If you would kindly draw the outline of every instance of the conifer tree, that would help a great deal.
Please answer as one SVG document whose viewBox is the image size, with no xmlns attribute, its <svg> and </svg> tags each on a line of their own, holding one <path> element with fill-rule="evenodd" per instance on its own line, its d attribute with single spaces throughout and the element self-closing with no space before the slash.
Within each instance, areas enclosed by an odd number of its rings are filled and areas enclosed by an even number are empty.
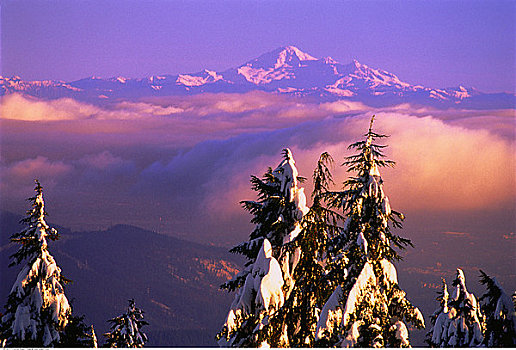
<svg viewBox="0 0 516 350">
<path fill-rule="evenodd" d="M 247 259 L 244 269 L 232 280 L 224 284 L 222 288 L 237 292 L 222 330 L 217 336 L 219 345 L 236 347 L 245 346 L 251 347 L 262 346 L 288 346 L 288 340 L 284 335 L 284 324 L 278 329 L 270 326 L 271 317 L 278 312 L 290 295 L 294 286 L 293 275 L 301 257 L 300 247 L 289 246 L 302 231 L 301 220 L 308 211 L 304 189 L 298 187 L 298 182 L 305 180 L 298 173 L 293 156 L 289 149 L 283 149 L 283 159 L 276 169 L 269 168 L 262 179 L 255 176 L 251 177 L 252 189 L 258 192 L 258 201 L 242 201 L 243 207 L 253 215 L 251 222 L 255 224 L 249 240 L 235 247 L 229 251 L 244 255 Z"/>
<path fill-rule="evenodd" d="M 21 222 L 26 226 L 22 231 L 11 236 L 11 241 L 21 244 L 18 251 L 11 256 L 12 260 L 9 266 L 23 265 L 11 290 L 5 308 L 6 312 L 1 321 L 0 338 L 4 340 L 6 346 L 25 347 L 50 347 L 57 346 L 60 342 L 62 333 L 69 321 L 71 313 L 71 308 L 64 293 L 63 283 L 69 282 L 61 274 L 61 270 L 48 250 L 47 239 L 54 240 L 58 238 L 57 230 L 50 228 L 45 221 L 45 214 L 42 186 L 36 179 L 35 196 L 28 199 L 31 203 L 32 208 L 27 211 L 27 215 Z"/>
<path fill-rule="evenodd" d="M 317 325 L 316 336 L 318 346 L 373 347 L 406 347 L 410 345 L 405 321 L 418 328 L 424 328 L 424 321 L 420 311 L 406 299 L 406 293 L 398 286 L 397 275 L 393 262 L 401 259 L 396 249 L 402 249 L 411 244 L 410 240 L 397 236 L 391 228 L 402 228 L 403 214 L 391 209 L 388 198 L 385 194 L 379 168 L 387 166 L 394 166 L 394 162 L 385 159 L 382 150 L 385 146 L 376 144 L 375 140 L 387 137 L 372 131 L 374 115 L 364 140 L 351 144 L 348 148 L 358 150 L 357 154 L 347 157 L 344 165 L 348 166 L 348 172 L 353 172 L 357 174 L 345 181 L 343 191 L 327 194 L 330 206 L 342 210 L 345 219 L 341 232 L 329 241 L 328 250 L 331 258 L 330 269 L 327 278 L 334 286 L 334 291 L 323 308 Z"/>
<path fill-rule="evenodd" d="M 291 347 L 313 347 L 315 343 L 315 330 L 320 310 L 331 293 L 330 286 L 325 279 L 326 271 L 326 249 L 328 238 L 334 236 L 337 229 L 337 223 L 340 217 L 337 213 L 327 208 L 323 204 L 324 197 L 333 181 L 331 173 L 328 166 L 333 164 L 333 160 L 328 153 L 322 153 L 313 174 L 314 189 L 311 196 L 313 203 L 308 212 L 301 221 L 302 229 L 298 236 L 284 247 L 291 250 L 297 249 L 301 252 L 299 261 L 293 275 L 294 284 L 291 292 L 284 304 L 270 319 L 270 338 L 281 336 L 285 345 Z"/>
<path fill-rule="evenodd" d="M 438 299 L 441 305 L 440 309 L 435 312 L 431 319 L 433 326 L 427 336 L 427 342 L 433 347 L 475 347 L 480 345 L 483 341 L 483 320 L 483 316 L 476 298 L 473 294 L 468 292 L 466 286 L 464 273 L 461 269 L 457 269 L 456 276 L 452 283 L 453 289 L 451 297 L 448 294 L 446 284 L 443 279 L 443 289 Z"/>
<path fill-rule="evenodd" d="M 433 347 L 439 346 L 444 339 L 447 339 L 447 333 L 449 325 L 450 320 L 450 316 L 448 306 L 449 295 L 446 282 L 444 278 L 442 278 L 442 288 L 440 292 L 437 292 L 438 295 L 436 299 L 440 305 L 438 309 L 430 316 L 430 322 L 432 327 L 428 334 L 425 340 L 427 344 Z"/>
<path fill-rule="evenodd" d="M 142 331 L 142 327 L 149 324 L 144 320 L 144 312 L 140 309 L 136 307 L 134 299 L 130 299 L 129 302 L 129 306 L 126 313 L 109 320 L 111 324 L 111 331 L 105 334 L 107 338 L 105 347 L 118 348 L 122 347 L 125 348 L 138 348 L 143 347 L 146 341 L 148 340 L 146 334 Z"/>
<path fill-rule="evenodd" d="M 484 316 L 485 315 L 486 321 L 484 345 L 490 347 L 516 347 L 516 310 L 512 301 L 501 286 L 496 279 L 489 276 L 481 270 L 480 282 L 487 288 L 487 292 L 479 299 Z"/>
</svg>

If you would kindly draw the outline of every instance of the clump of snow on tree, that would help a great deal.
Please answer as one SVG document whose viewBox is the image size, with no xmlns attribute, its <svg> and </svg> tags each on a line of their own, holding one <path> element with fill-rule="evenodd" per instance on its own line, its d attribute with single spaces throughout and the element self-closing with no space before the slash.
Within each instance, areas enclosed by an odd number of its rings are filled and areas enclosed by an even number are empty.
<svg viewBox="0 0 516 350">
<path fill-rule="evenodd" d="M 232 250 L 247 256 L 249 260 L 242 272 L 222 287 L 237 290 L 218 341 L 220 346 L 269 346 L 267 341 L 258 341 L 258 335 L 269 323 L 269 316 L 281 308 L 294 285 L 293 274 L 302 254 L 299 248 L 291 250 L 283 248 L 296 240 L 302 229 L 300 221 L 308 211 L 304 189 L 298 187 L 299 176 L 291 150 L 287 148 L 283 150 L 283 159 L 275 169 L 267 171 L 263 180 L 252 176 L 253 188 L 259 192 L 260 201 L 245 201 L 244 205 L 254 216 L 255 227 L 248 242 L 243 243 Z M 255 251 L 259 244 L 260 249 Z"/>
<path fill-rule="evenodd" d="M 430 344 L 434 346 L 449 347 L 471 347 L 478 346 L 484 341 L 483 330 L 483 316 L 481 312 L 480 307 L 475 296 L 467 290 L 464 273 L 461 269 L 457 269 L 456 276 L 452 284 L 454 288 L 450 297 L 445 281 L 443 279 L 443 287 L 439 299 L 442 305 L 431 317 L 433 324 L 428 336 Z"/>
<path fill-rule="evenodd" d="M 135 306 L 135 302 L 132 298 L 129 302 L 129 306 L 126 313 L 123 314 L 110 320 L 111 326 L 111 331 L 105 334 L 107 341 L 106 345 L 110 347 L 139 348 L 143 347 L 147 339 L 146 334 L 142 331 L 142 327 L 148 324 L 144 319 L 143 311 Z"/>
<path fill-rule="evenodd" d="M 269 241 L 265 238 L 261 249 L 251 271 L 247 276 L 244 286 L 238 292 L 231 306 L 226 321 L 226 325 L 231 332 L 237 325 L 237 319 L 243 314 L 248 314 L 252 313 L 254 308 L 268 312 L 277 309 L 283 305 L 284 301 L 284 297 L 282 289 L 284 283 L 283 280 L 281 268 L 278 262 L 272 255 L 272 248 Z"/>
<path fill-rule="evenodd" d="M 513 299 L 507 295 L 504 289 L 495 277 L 491 277 L 481 270 L 480 282 L 487 288 L 486 292 L 480 299 L 481 308 L 486 318 L 486 323 L 484 345 L 490 347 L 516 347 L 516 307 Z"/>
<path fill-rule="evenodd" d="M 406 299 L 406 293 L 399 288 L 396 270 L 392 262 L 400 258 L 395 248 L 404 249 L 411 241 L 398 236 L 391 231 L 391 227 L 401 228 L 401 222 L 404 218 L 403 214 L 392 210 L 389 200 L 383 189 L 383 181 L 380 174 L 380 167 L 392 166 L 394 162 L 383 159 L 382 146 L 375 143 L 375 139 L 387 137 L 372 131 L 374 115 L 364 139 L 349 146 L 357 150 L 357 154 L 347 157 L 344 164 L 348 166 L 348 171 L 356 174 L 344 182 L 344 191 L 330 193 L 330 204 L 334 207 L 342 210 L 345 220 L 341 232 L 329 241 L 330 265 L 330 275 L 339 282 L 334 293 L 323 308 L 317 326 L 316 336 L 321 346 L 358 346 L 375 347 L 380 346 L 409 347 L 408 331 L 404 321 L 409 322 L 418 328 L 424 328 L 424 322 L 421 312 Z"/>
<path fill-rule="evenodd" d="M 400 340 L 400 346 L 403 347 L 408 347 L 410 346 L 409 337 L 408 331 L 406 325 L 402 322 L 398 320 L 397 320 L 391 328 L 391 331 L 394 331 L 396 339 Z"/>
<path fill-rule="evenodd" d="M 356 280 L 352 288 L 347 297 L 343 314 L 342 321 L 343 326 L 346 327 L 352 314 L 357 311 L 358 302 L 360 297 L 364 295 L 365 289 L 371 284 L 376 284 L 376 278 L 371 264 L 367 263 L 364 266 L 362 271 L 359 276 Z"/>
<path fill-rule="evenodd" d="M 36 196 L 29 199 L 32 203 L 32 208 L 28 213 L 28 217 L 21 221 L 28 225 L 23 231 L 12 236 L 12 241 L 21 243 L 21 247 L 13 256 L 12 266 L 27 261 L 19 273 L 11 290 L 6 308 L 6 314 L 2 317 L 3 330 L 3 337 L 7 340 L 7 344 L 23 344 L 27 340 L 45 347 L 58 345 L 60 338 L 60 333 L 67 324 L 71 309 L 62 285 L 63 280 L 60 269 L 47 248 L 47 238 L 57 239 L 57 231 L 49 227 L 45 221 L 45 217 L 43 194 L 41 185 L 36 181 Z"/>
<path fill-rule="evenodd" d="M 332 332 L 334 328 L 342 323 L 342 315 L 343 315 L 341 307 L 340 302 L 343 297 L 342 293 L 343 293 L 341 286 L 337 286 L 337 287 L 332 294 L 325 304 L 321 311 L 319 320 L 317 324 L 316 333 L 316 339 L 322 338 L 325 334 L 325 332 Z"/>
</svg>

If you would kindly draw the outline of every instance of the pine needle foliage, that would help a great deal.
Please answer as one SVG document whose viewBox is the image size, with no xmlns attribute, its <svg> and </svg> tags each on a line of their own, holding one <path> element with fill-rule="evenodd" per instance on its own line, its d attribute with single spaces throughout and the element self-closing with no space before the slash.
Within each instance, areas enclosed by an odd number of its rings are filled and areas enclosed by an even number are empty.
<svg viewBox="0 0 516 350">
<path fill-rule="evenodd" d="M 31 202 L 31 208 L 26 213 L 26 217 L 21 220 L 20 223 L 25 225 L 24 229 L 18 233 L 14 233 L 11 237 L 11 242 L 19 243 L 20 247 L 15 253 L 10 256 L 12 260 L 8 267 L 21 264 L 20 263 L 25 260 L 34 257 L 42 248 L 43 243 L 41 240 L 39 231 L 43 230 L 45 234 L 45 238 L 54 241 L 58 239 L 59 235 L 56 229 L 49 227 L 45 220 L 45 216 L 49 214 L 44 210 L 43 193 L 43 188 L 38 180 L 35 180 L 35 189 L 36 195 L 27 199 L 27 201 Z"/>
<path fill-rule="evenodd" d="M 359 153 L 347 157 L 342 165 L 347 167 L 347 171 L 357 174 L 344 181 L 344 190 L 340 192 L 329 193 L 330 201 L 330 206 L 342 210 L 346 218 L 343 234 L 337 236 L 330 243 L 330 250 L 334 255 L 348 247 L 349 242 L 355 242 L 361 231 L 371 247 L 366 256 L 374 260 L 384 258 L 392 262 L 402 259 L 394 247 L 402 250 L 412 245 L 410 240 L 399 236 L 393 233 L 391 228 L 402 228 L 403 214 L 390 208 L 389 200 L 381 202 L 384 198 L 383 189 L 379 188 L 383 183 L 378 170 L 383 167 L 394 167 L 395 161 L 382 159 L 385 155 L 382 150 L 388 146 L 375 143 L 376 139 L 383 139 L 389 136 L 373 132 L 373 124 L 375 116 L 372 116 L 368 132 L 364 135 L 365 139 L 351 144 L 348 149 L 355 149 Z M 387 219 L 391 226 L 385 224 Z M 377 181 L 378 186 L 372 186 Z M 393 248 L 389 243 L 393 242 Z"/>
<path fill-rule="evenodd" d="M 39 181 L 35 180 L 35 195 L 27 200 L 31 203 L 31 208 L 27 212 L 26 217 L 20 221 L 26 227 L 20 232 L 11 235 L 11 241 L 20 245 L 18 249 L 11 257 L 12 261 L 9 266 L 23 265 L 12 288 L 5 306 L 6 313 L 2 318 L 0 328 L 0 338 L 4 341 L 6 346 L 27 347 L 54 347 L 60 344 L 62 334 L 71 317 L 71 308 L 64 293 L 64 285 L 70 281 L 61 275 L 61 270 L 48 250 L 47 239 L 55 240 L 59 237 L 57 231 L 46 223 L 43 195 L 43 189 Z"/>
<path fill-rule="evenodd" d="M 249 240 L 238 245 L 232 248 L 229 252 L 240 254 L 246 257 L 247 261 L 245 267 L 251 266 L 255 261 L 264 239 L 268 239 L 275 250 L 283 244 L 282 240 L 285 233 L 289 231 L 296 221 L 296 219 L 288 213 L 295 212 L 295 204 L 282 187 L 282 181 L 270 166 L 262 178 L 252 175 L 250 180 L 252 190 L 257 192 L 258 201 L 252 201 L 248 200 L 240 202 L 243 208 L 250 213 L 254 217 L 250 220 L 255 226 L 249 236 Z M 243 273 L 237 276 L 233 279 L 223 284 L 220 288 L 232 291 L 243 286 L 248 270 L 244 269 Z M 284 160 L 289 157 L 290 150 L 284 149 L 283 154 Z M 306 178 L 299 176 L 295 179 L 300 182 L 304 182 Z M 284 220 L 277 220 L 280 216 Z"/>
<path fill-rule="evenodd" d="M 334 165 L 333 158 L 326 152 L 320 156 L 313 174 L 314 189 L 311 195 L 313 203 L 308 212 L 302 219 L 302 230 L 295 240 L 283 247 L 293 252 L 296 248 L 302 253 L 293 275 L 294 286 L 285 303 L 271 318 L 269 327 L 277 332 L 270 332 L 269 336 L 276 339 L 272 344 L 284 344 L 290 347 L 313 347 L 315 343 L 315 331 L 320 310 L 332 291 L 329 284 L 325 279 L 326 271 L 326 250 L 328 238 L 334 236 L 338 230 L 337 222 L 342 219 L 340 215 L 332 210 L 325 207 L 323 203 L 324 195 L 330 190 L 333 180 L 329 167 Z"/>
<path fill-rule="evenodd" d="M 68 322 L 62 333 L 60 337 L 60 341 L 57 347 L 74 348 L 97 348 L 97 342 L 94 331 L 93 326 L 88 327 L 84 321 L 85 316 L 76 316 L 70 315 Z"/>
<path fill-rule="evenodd" d="M 490 347 L 516 347 L 516 310 L 510 298 L 505 292 L 494 276 L 492 278 L 480 269 L 480 283 L 484 285 L 487 290 L 485 294 L 479 298 L 482 311 L 486 318 L 484 337 L 484 345 Z"/>
<path fill-rule="evenodd" d="M 475 296 L 467 290 L 464 273 L 461 269 L 457 269 L 455 278 L 452 283 L 451 295 L 449 294 L 445 280 L 443 278 L 443 287 L 437 298 L 440 304 L 440 306 L 430 318 L 432 327 L 427 335 L 426 342 L 432 347 L 476 347 L 481 345 L 484 340 L 484 317 L 481 311 L 480 306 Z"/>
<path fill-rule="evenodd" d="M 376 142 L 388 136 L 373 131 L 374 115 L 363 140 L 351 144 L 348 149 L 357 151 L 357 153 L 347 157 L 342 165 L 347 167 L 348 172 L 354 174 L 344 182 L 344 190 L 325 193 L 324 197 L 330 208 L 340 211 L 345 218 L 340 232 L 328 241 L 329 272 L 325 278 L 333 285 L 334 293 L 322 311 L 316 336 L 318 346 L 351 346 L 372 347 L 385 346 L 396 347 L 409 345 L 407 328 L 403 322 L 409 322 L 417 328 L 424 328 L 424 322 L 420 311 L 406 299 L 406 293 L 398 286 L 396 272 L 393 263 L 402 259 L 398 251 L 412 245 L 411 240 L 398 236 L 393 229 L 402 229 L 403 214 L 391 209 L 388 197 L 385 194 L 379 169 L 386 167 L 393 167 L 395 163 L 386 159 L 383 150 L 386 146 Z"/>
<path fill-rule="evenodd" d="M 269 168 L 262 178 L 251 176 L 251 188 L 257 192 L 257 201 L 241 201 L 242 207 L 253 215 L 251 221 L 255 226 L 248 240 L 230 250 L 231 252 L 244 255 L 247 259 L 243 270 L 231 280 L 221 286 L 221 288 L 237 292 L 224 326 L 217 338 L 221 346 L 246 347 L 254 347 L 266 344 L 273 347 L 290 346 L 286 322 L 287 313 L 284 303 L 289 303 L 289 299 L 296 287 L 295 274 L 303 256 L 298 243 L 303 232 L 304 218 L 308 211 L 303 188 L 298 188 L 298 184 L 306 180 L 298 175 L 293 156 L 289 149 L 284 149 L 282 162 L 275 169 Z"/>
<path fill-rule="evenodd" d="M 105 347 L 118 348 L 139 348 L 143 347 L 148 339 L 146 335 L 142 330 L 143 327 L 149 324 L 144 319 L 144 312 L 140 309 L 136 307 L 134 299 L 129 299 L 129 306 L 126 313 L 111 319 L 108 321 L 111 325 L 111 331 L 105 334 L 107 339 Z"/>
</svg>

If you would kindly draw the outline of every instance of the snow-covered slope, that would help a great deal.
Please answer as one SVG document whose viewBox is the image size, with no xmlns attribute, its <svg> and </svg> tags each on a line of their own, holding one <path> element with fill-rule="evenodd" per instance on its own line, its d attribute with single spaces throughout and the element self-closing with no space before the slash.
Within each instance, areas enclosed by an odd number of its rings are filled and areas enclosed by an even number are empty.
<svg viewBox="0 0 516 350">
<path fill-rule="evenodd" d="M 448 106 L 458 105 L 479 108 L 499 108 L 514 107 L 516 99 L 514 94 L 505 93 L 487 94 L 471 88 L 459 87 L 440 89 L 434 89 L 404 82 L 394 74 L 380 69 L 372 68 L 355 60 L 345 65 L 330 57 L 316 58 L 293 46 L 285 46 L 264 54 L 237 67 L 220 72 L 205 69 L 201 72 L 175 75 L 162 75 L 137 79 L 121 77 L 104 78 L 92 77 L 71 82 L 55 81 L 24 81 L 17 77 L 8 78 L 0 77 L 0 95 L 18 92 L 43 98 L 73 97 L 79 99 L 95 100 L 193 94 L 208 92 L 227 92 L 231 93 L 257 90 L 299 96 L 309 96 L 324 100 L 333 100 L 344 99 L 360 101 L 376 106 L 403 103 L 412 103 Z"/>
</svg>

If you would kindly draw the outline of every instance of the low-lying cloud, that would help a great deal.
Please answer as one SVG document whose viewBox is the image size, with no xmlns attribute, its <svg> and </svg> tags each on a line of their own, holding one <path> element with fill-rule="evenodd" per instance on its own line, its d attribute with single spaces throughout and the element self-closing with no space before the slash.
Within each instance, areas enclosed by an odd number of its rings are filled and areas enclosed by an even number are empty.
<svg viewBox="0 0 516 350">
<path fill-rule="evenodd" d="M 57 223 L 77 229 L 94 229 L 117 223 L 134 224 L 162 232 L 218 243 L 234 242 L 247 237 L 249 216 L 238 205 L 239 200 L 256 198 L 248 183 L 251 174 L 262 175 L 269 166 L 275 167 L 280 161 L 282 148 L 290 147 L 293 151 L 300 173 L 309 179 L 305 185 L 308 194 L 311 189 L 311 173 L 321 152 L 329 151 L 336 160 L 334 175 L 337 186 L 349 176 L 343 167 L 338 166 L 350 152 L 346 149 L 349 144 L 362 138 L 368 127 L 371 114 L 376 114 L 375 130 L 391 137 L 380 141 L 387 144 L 386 155 L 397 162 L 396 168 L 382 171 L 387 192 L 396 208 L 422 214 L 426 211 L 451 211 L 464 212 L 513 206 L 516 195 L 515 183 L 514 110 L 476 111 L 442 110 L 404 105 L 376 110 L 357 102 L 321 103 L 258 92 L 243 94 L 209 94 L 186 97 L 155 98 L 138 101 L 120 101 L 98 106 L 67 99 L 44 101 L 19 95 L 3 96 L 1 108 L 1 208 L 20 213 L 25 210 L 24 198 L 31 195 L 34 178 L 39 178 L 45 187 L 52 217 Z M 438 232 L 453 232 L 446 228 Z"/>
</svg>

